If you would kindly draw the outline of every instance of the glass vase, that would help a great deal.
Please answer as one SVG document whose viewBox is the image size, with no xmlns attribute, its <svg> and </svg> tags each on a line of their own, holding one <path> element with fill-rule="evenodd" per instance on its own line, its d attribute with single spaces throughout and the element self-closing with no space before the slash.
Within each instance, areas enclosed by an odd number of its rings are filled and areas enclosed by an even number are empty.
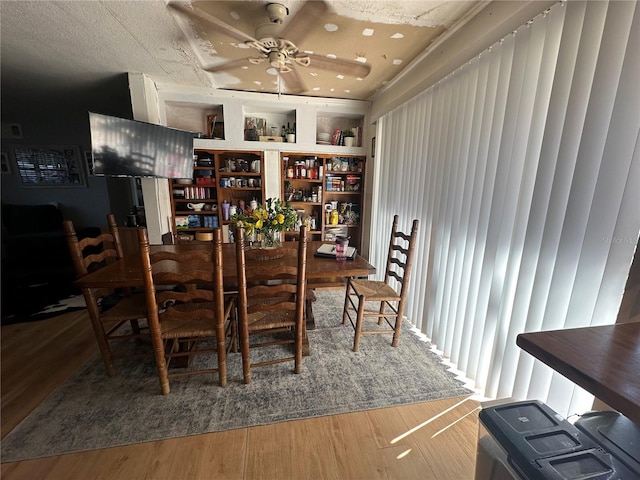
<svg viewBox="0 0 640 480">
<path fill-rule="evenodd" d="M 262 231 L 261 247 L 266 249 L 270 249 L 277 248 L 281 247 L 281 232 L 279 231 L 267 230 Z"/>
</svg>

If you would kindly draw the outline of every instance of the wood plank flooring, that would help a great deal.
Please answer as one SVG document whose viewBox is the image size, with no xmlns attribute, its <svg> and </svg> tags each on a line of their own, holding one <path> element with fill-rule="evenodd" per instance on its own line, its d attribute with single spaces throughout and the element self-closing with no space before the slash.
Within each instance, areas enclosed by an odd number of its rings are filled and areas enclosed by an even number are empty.
<svg viewBox="0 0 640 480">
<path fill-rule="evenodd" d="M 321 417 L 194 436 L 19 462 L 2 464 L 0 474 L 3 480 L 30 479 L 155 479 L 279 479 L 383 479 L 462 480 L 474 478 L 479 403 L 461 398 L 456 398 L 363 412 Z M 68 313 L 49 320 L 2 327 L 1 366 L 1 429 L 3 438 L 56 387 L 97 351 L 90 323 L 84 311 Z"/>
</svg>

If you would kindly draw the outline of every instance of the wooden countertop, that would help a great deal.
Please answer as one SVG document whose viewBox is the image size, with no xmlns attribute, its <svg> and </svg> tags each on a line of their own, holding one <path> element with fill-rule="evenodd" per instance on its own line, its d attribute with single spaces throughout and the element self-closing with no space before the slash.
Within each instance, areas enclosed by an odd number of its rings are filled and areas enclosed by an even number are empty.
<svg viewBox="0 0 640 480">
<path fill-rule="evenodd" d="M 516 342 L 518 346 L 589 392 L 636 423 L 640 426 L 640 322 L 633 322 L 612 325 L 560 330 L 525 333 L 518 335 Z"/>
</svg>

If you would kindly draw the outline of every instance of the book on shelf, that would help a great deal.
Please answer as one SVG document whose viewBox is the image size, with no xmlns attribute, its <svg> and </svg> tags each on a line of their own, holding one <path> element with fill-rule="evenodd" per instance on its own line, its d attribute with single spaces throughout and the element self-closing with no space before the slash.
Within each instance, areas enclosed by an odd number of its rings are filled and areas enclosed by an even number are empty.
<svg viewBox="0 0 640 480">
<path fill-rule="evenodd" d="M 335 130 L 331 140 L 332 145 L 336 145 L 340 146 L 344 145 L 345 132 L 351 132 L 354 139 L 354 147 L 362 147 L 362 127 L 352 127 L 354 128 L 344 129 L 345 130 L 337 129 Z"/>
<path fill-rule="evenodd" d="M 351 132 L 354 139 L 353 147 L 360 147 L 362 144 L 362 127 L 354 127 L 347 129 L 342 130 L 340 129 L 336 129 L 332 137 L 332 145 L 344 146 L 345 132 Z"/>
<path fill-rule="evenodd" d="M 341 145 L 342 136 L 342 132 L 340 129 L 336 129 L 332 137 L 332 145 Z"/>
<path fill-rule="evenodd" d="M 344 191 L 344 178 L 331 174 L 327 174 L 325 178 L 325 190 L 329 192 L 332 191 Z"/>
</svg>

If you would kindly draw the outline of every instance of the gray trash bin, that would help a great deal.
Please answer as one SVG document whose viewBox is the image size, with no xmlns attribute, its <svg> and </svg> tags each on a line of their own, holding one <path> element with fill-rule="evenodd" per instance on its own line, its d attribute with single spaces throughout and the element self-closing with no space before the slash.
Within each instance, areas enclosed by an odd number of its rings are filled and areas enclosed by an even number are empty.
<svg viewBox="0 0 640 480">
<path fill-rule="evenodd" d="M 479 415 L 480 421 L 504 451 L 509 465 L 523 480 L 575 480 L 580 479 L 603 480 L 639 480 L 638 475 L 598 442 L 598 436 L 588 434 L 567 421 L 542 402 L 535 400 L 509 403 L 482 409 Z"/>
</svg>

